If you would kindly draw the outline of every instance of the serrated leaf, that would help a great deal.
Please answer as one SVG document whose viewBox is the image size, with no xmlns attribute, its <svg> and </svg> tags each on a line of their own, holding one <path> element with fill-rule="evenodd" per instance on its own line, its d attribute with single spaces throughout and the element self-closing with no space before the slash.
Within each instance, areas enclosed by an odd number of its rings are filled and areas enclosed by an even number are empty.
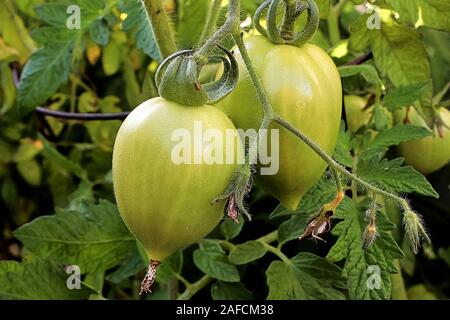
<svg viewBox="0 0 450 320">
<path fill-rule="evenodd" d="M 358 174 L 370 183 L 377 185 L 388 191 L 400 193 L 410 193 L 415 192 L 426 196 L 439 197 L 438 193 L 434 189 L 432 185 L 426 180 L 426 178 L 412 167 L 409 166 L 401 167 L 405 159 L 399 158 L 390 161 L 386 159 L 379 161 L 374 160 L 360 163 L 358 169 Z"/>
<path fill-rule="evenodd" d="M 370 159 L 378 154 L 385 152 L 391 146 L 398 145 L 402 142 L 423 138 L 432 135 L 430 131 L 423 127 L 406 124 L 407 125 L 398 125 L 388 129 L 381 131 L 369 145 L 361 154 L 361 158 L 366 159 Z"/>
<path fill-rule="evenodd" d="M 228 261 L 228 258 L 223 250 L 219 244 L 217 240 L 203 240 L 199 242 L 200 248 L 195 251 L 193 255 L 193 259 L 195 264 L 201 271 L 210 276 L 219 280 L 227 282 L 239 282 L 240 278 L 239 273 L 236 267 Z"/>
<path fill-rule="evenodd" d="M 46 299 L 59 300 L 63 299 L 70 300 L 86 299 L 92 291 L 82 286 L 81 290 L 69 290 L 67 286 L 67 281 L 70 275 L 65 272 L 63 267 L 49 260 L 34 259 L 30 261 L 20 263 L 13 261 L 0 261 L 0 299 L 11 300 L 44 300 Z"/>
<path fill-rule="evenodd" d="M 341 276 L 342 270 L 337 266 L 314 254 L 304 252 L 299 254 L 291 260 L 293 264 L 289 265 L 280 261 L 273 261 L 266 272 L 269 289 L 268 300 L 282 300 L 286 299 L 290 300 L 309 299 L 331 299 L 336 300 L 345 299 L 344 294 L 336 288 L 341 288 L 345 285 Z"/>
<path fill-rule="evenodd" d="M 450 14 L 450 4 L 444 0 L 410 0 L 406 1 L 398 0 L 385 0 L 391 7 L 400 14 L 400 21 L 409 22 L 413 24 L 417 27 L 421 26 L 425 26 L 450 32 L 450 19 L 448 18 Z"/>
<path fill-rule="evenodd" d="M 246 264 L 261 258 L 267 253 L 267 249 L 265 247 L 261 242 L 257 241 L 248 241 L 248 242 L 235 246 L 231 251 L 228 257 L 230 262 L 236 265 L 241 265 Z"/>
<path fill-rule="evenodd" d="M 153 59 L 160 61 L 161 59 L 161 54 L 157 45 L 152 27 L 151 26 L 151 21 L 145 9 L 142 5 L 142 1 L 128 0 L 123 0 L 123 6 L 122 11 L 128 15 L 123 24 L 124 30 L 136 29 L 136 36 L 137 48 L 142 50 L 149 56 Z"/>
<path fill-rule="evenodd" d="M 46 101 L 60 86 L 68 81 L 71 62 L 73 43 L 70 42 L 63 45 L 55 45 L 39 49 L 32 54 L 22 74 L 18 90 L 18 104 L 19 110 L 22 115 L 26 115 L 32 111 L 38 106 Z"/>
<path fill-rule="evenodd" d="M 430 83 L 431 82 L 428 81 L 404 86 L 400 86 L 389 91 L 385 97 L 382 104 L 392 112 L 403 107 L 410 106 L 415 102 L 421 99 L 424 94 L 429 90 Z"/>
<path fill-rule="evenodd" d="M 24 225 L 15 231 L 15 235 L 29 251 L 41 258 L 51 259 L 63 264 L 78 265 L 83 273 L 103 271 L 116 266 L 136 248 L 136 241 L 126 228 L 118 213 L 116 206 L 106 201 L 102 201 L 97 205 L 88 205 L 84 211 L 68 211 L 62 210 L 51 216 L 42 216 Z"/>
<path fill-rule="evenodd" d="M 346 197 L 338 208 L 334 218 L 339 219 L 344 219 L 333 228 L 332 234 L 339 236 L 337 241 L 330 251 L 327 256 L 327 260 L 334 262 L 338 262 L 345 259 L 344 274 L 347 279 L 347 283 L 350 299 L 389 299 L 391 294 L 391 282 L 390 275 L 398 272 L 395 261 L 404 255 L 396 243 L 389 231 L 394 227 L 382 214 L 378 214 L 377 219 L 377 225 L 379 236 L 375 242 L 365 251 L 363 249 L 362 235 L 366 225 L 364 221 L 364 216 L 366 209 L 369 204 L 367 201 L 357 204 Z M 371 282 L 375 279 L 375 283 Z"/>
<path fill-rule="evenodd" d="M 214 300 L 250 300 L 253 298 L 251 292 L 241 283 L 229 283 L 218 281 L 212 285 L 211 290 L 211 295 Z"/>
<path fill-rule="evenodd" d="M 398 23 L 392 16 L 392 12 L 388 10 L 380 9 L 378 13 L 381 20 L 380 29 L 369 29 L 366 24 L 370 16 L 367 14 L 362 16 L 352 25 L 350 42 L 352 47 L 357 50 L 362 50 L 369 46 L 373 52 L 376 64 L 380 71 L 388 76 L 392 82 L 396 87 L 406 85 L 427 81 L 431 78 L 430 67 L 426 51 L 419 32 L 413 29 Z M 428 106 L 431 102 L 432 90 L 428 90 L 421 102 Z"/>
<path fill-rule="evenodd" d="M 234 223 L 231 219 L 225 219 L 220 225 L 220 229 L 221 233 L 225 238 L 226 240 L 230 240 L 238 236 L 240 233 L 243 227 L 244 223 L 244 219 L 239 219 L 239 223 L 238 224 Z"/>
</svg>

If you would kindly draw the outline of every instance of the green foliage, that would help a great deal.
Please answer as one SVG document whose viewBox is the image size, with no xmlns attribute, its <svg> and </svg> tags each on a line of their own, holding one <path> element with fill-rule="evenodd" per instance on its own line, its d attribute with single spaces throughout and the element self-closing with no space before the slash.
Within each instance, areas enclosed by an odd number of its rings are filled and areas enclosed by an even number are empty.
<svg viewBox="0 0 450 320">
<path fill-rule="evenodd" d="M 285 209 L 256 185 L 247 202 L 254 221 L 245 221 L 241 216 L 238 225 L 227 218 L 205 239 L 170 256 L 159 267 L 152 299 L 198 294 L 198 299 L 391 299 L 398 288 L 408 293 L 409 298 L 448 298 L 450 257 L 447 234 L 450 212 L 448 184 L 450 173 L 449 166 L 426 178 L 396 155 L 396 146 L 404 142 L 431 136 L 435 122 L 433 105 L 448 106 L 448 93 L 444 90 L 450 80 L 448 50 L 450 4 L 445 0 L 378 0 L 381 28 L 368 29 L 367 22 L 373 13 L 363 12 L 360 0 L 347 1 L 343 9 L 336 6 L 339 1 L 317 0 L 321 15 L 321 23 L 314 42 L 331 52 L 342 78 L 344 94 L 361 96 L 370 101 L 368 122 L 356 134 L 347 130 L 344 116 L 334 156 L 338 162 L 368 182 L 411 201 L 429 225 L 434 243 L 424 248 L 417 260 L 402 229 L 402 212 L 397 203 L 377 196 L 377 239 L 366 249 L 364 235 L 370 221 L 366 210 L 373 205 L 373 193 L 352 181 L 341 179 L 346 196 L 331 219 L 332 229 L 325 241 L 298 240 L 321 207 L 336 198 L 336 186 L 331 172 L 327 172 L 305 195 L 295 212 Z M 40 0 L 20 1 L 4 0 L 0 8 L 0 213 L 0 299 L 138 299 L 139 284 L 148 265 L 145 253 L 126 228 L 114 204 L 111 165 L 112 146 L 121 121 L 63 121 L 33 112 L 39 105 L 55 111 L 90 113 L 111 113 L 131 110 L 141 102 L 158 94 L 153 79 L 162 59 L 150 19 L 141 0 Z M 197 48 L 207 17 L 210 0 L 168 1 L 166 6 L 179 48 Z M 392 112 L 414 105 L 430 128 L 424 128 L 391 121 Z M 79 265 L 82 279 L 81 290 L 69 290 L 66 285 L 70 275 L 63 267 L 68 265 Z M 79 5 L 82 14 L 80 29 L 66 28 L 68 5 Z M 251 17 L 263 0 L 242 0 L 242 20 Z M 358 65 L 343 65 L 370 51 L 374 57 Z M 338 28 L 339 41 L 331 48 L 333 28 Z M 223 23 L 225 16 L 223 7 L 218 22 Z M 331 22 L 339 14 L 336 27 Z"/>
</svg>

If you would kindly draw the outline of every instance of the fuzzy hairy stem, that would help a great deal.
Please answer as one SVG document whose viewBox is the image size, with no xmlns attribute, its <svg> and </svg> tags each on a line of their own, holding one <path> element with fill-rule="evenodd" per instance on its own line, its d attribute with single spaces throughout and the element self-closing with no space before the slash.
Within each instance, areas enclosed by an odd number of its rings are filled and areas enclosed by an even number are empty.
<svg viewBox="0 0 450 320">
<path fill-rule="evenodd" d="M 200 39 L 200 43 L 204 43 L 216 30 L 216 27 L 220 12 L 222 1 L 223 0 L 213 0 L 213 1 L 209 9 L 205 27 L 204 28 Z"/>
<path fill-rule="evenodd" d="M 168 16 L 165 10 L 162 0 L 140 0 L 145 7 L 149 22 L 152 28 L 158 48 L 163 59 L 176 51 L 177 47 L 169 21 Z"/>
</svg>

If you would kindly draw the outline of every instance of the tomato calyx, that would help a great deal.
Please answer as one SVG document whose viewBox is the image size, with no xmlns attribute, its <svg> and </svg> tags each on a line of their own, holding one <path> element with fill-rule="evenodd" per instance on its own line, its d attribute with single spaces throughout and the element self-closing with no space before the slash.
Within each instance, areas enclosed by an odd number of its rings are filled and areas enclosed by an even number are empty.
<svg viewBox="0 0 450 320">
<path fill-rule="evenodd" d="M 195 57 L 193 50 L 184 50 L 174 53 L 163 61 L 159 67 L 156 74 L 156 83 L 160 96 L 168 100 L 173 101 L 186 106 L 201 106 L 207 104 L 215 104 L 227 96 L 236 86 L 239 76 L 238 64 L 233 55 L 230 51 L 218 45 L 218 47 L 225 53 L 225 57 L 216 55 L 209 57 L 204 61 Z M 222 76 L 216 81 L 204 84 L 200 84 L 199 77 L 200 71 L 206 64 L 215 62 L 218 60 L 222 61 L 224 68 Z"/>
<path fill-rule="evenodd" d="M 254 18 L 255 28 L 272 42 L 276 44 L 286 44 L 296 46 L 300 46 L 311 40 L 314 36 L 318 28 L 320 20 L 319 10 L 314 0 L 297 0 L 287 5 L 284 12 L 283 22 L 280 29 L 277 19 L 277 10 L 280 5 L 280 0 L 267 0 L 259 7 L 255 13 Z M 298 18 L 307 9 L 308 16 L 306 24 L 303 30 L 295 32 L 295 22 Z M 266 20 L 267 22 L 267 29 L 263 28 L 260 22 L 261 16 L 267 7 L 268 9 Z"/>
<path fill-rule="evenodd" d="M 156 279 L 156 271 L 161 262 L 157 261 L 151 260 L 149 265 L 148 270 L 142 282 L 141 283 L 141 287 L 139 295 L 141 295 L 144 293 L 152 293 L 151 288 L 153 284 Z"/>
</svg>

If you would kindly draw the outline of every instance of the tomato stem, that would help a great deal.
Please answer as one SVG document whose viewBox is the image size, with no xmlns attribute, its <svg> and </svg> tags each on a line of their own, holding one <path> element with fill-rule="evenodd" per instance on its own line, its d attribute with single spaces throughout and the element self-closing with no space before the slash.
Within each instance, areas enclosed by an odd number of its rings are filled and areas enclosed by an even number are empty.
<svg viewBox="0 0 450 320">
<path fill-rule="evenodd" d="M 216 31 L 217 27 L 217 21 L 219 17 L 221 9 L 222 0 L 213 0 L 212 4 L 211 4 L 209 9 L 205 27 L 204 28 L 199 43 L 203 43 Z"/>
<path fill-rule="evenodd" d="M 168 56 L 177 50 L 177 47 L 169 21 L 168 16 L 163 5 L 162 0 L 140 0 L 146 9 L 146 14 L 149 25 L 150 24 L 153 31 L 158 48 L 162 59 Z"/>
</svg>

